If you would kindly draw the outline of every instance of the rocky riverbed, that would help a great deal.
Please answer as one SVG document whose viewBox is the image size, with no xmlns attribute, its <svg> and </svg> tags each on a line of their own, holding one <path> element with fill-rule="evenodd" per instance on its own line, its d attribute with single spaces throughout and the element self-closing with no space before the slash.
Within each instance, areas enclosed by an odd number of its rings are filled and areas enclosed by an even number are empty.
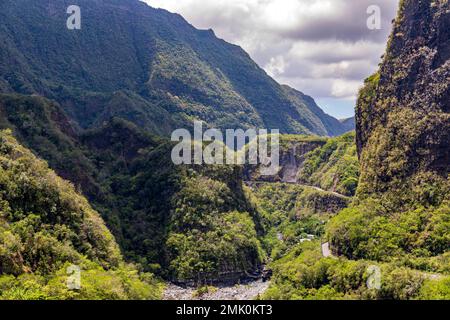
<svg viewBox="0 0 450 320">
<path fill-rule="evenodd" d="M 164 292 L 163 300 L 168 300 L 253 300 L 264 293 L 269 286 L 270 282 L 267 281 L 258 280 L 244 284 L 240 284 L 232 286 L 222 286 L 209 289 L 207 293 L 200 294 L 196 288 L 185 288 L 171 284 L 168 284 Z"/>
</svg>

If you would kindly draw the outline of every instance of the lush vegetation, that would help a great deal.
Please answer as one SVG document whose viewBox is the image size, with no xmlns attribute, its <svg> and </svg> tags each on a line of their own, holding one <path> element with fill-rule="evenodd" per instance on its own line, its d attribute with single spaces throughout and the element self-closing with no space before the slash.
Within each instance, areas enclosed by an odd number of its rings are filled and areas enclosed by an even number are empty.
<svg viewBox="0 0 450 320">
<path fill-rule="evenodd" d="M 395 299 L 399 300 L 418 299 L 450 299 L 450 276 L 435 276 L 391 263 L 382 263 L 365 260 L 348 260 L 344 258 L 323 258 L 319 243 L 315 242 L 299 244 L 285 256 L 272 264 L 274 275 L 271 286 L 262 298 L 267 299 L 282 299 L 295 300 L 299 299 L 314 300 L 369 299 Z M 372 281 L 374 266 L 380 269 L 380 288 L 368 286 L 368 282 Z"/>
<path fill-rule="evenodd" d="M 255 223 L 259 223 L 259 217 L 256 211 L 248 203 L 241 191 L 234 189 L 242 187 L 232 181 L 227 184 L 227 179 L 236 175 L 229 168 L 224 167 L 220 169 L 214 169 L 213 176 L 216 180 L 202 174 L 191 171 L 182 181 L 182 186 L 172 199 L 173 205 L 169 225 L 169 231 L 167 243 L 170 260 L 170 268 L 176 279 L 208 278 L 217 279 L 219 274 L 229 274 L 255 270 L 262 262 L 264 257 L 257 234 Z"/>
<path fill-rule="evenodd" d="M 173 144 L 165 141 L 141 140 L 137 137 L 145 137 L 135 126 L 117 120 L 97 131 L 85 134 L 82 139 L 92 152 L 94 163 L 100 164 L 98 178 L 100 189 L 108 198 L 94 198 L 94 203 L 101 207 L 112 229 L 116 231 L 127 257 L 138 262 L 147 269 L 158 272 L 162 276 L 175 280 L 191 280 L 200 281 L 217 278 L 220 273 L 236 273 L 254 270 L 262 261 L 262 255 L 257 235 L 259 216 L 247 199 L 242 188 L 241 172 L 240 168 L 227 166 L 174 166 L 170 157 Z M 122 157 L 123 152 L 132 152 L 128 156 Z M 135 141 L 136 145 L 132 146 L 131 141 Z"/>
<path fill-rule="evenodd" d="M 450 233 L 450 181 L 448 160 L 449 144 L 449 129 L 448 102 L 449 82 L 431 74 L 448 74 L 448 48 L 441 45 L 449 35 L 435 30 L 448 30 L 448 1 L 436 1 L 431 5 L 427 2 L 405 0 L 400 3 L 400 11 L 380 71 L 367 79 L 358 101 L 356 120 L 357 126 L 356 144 L 360 160 L 360 176 L 353 204 L 332 218 L 326 227 L 325 239 L 329 241 L 334 257 L 322 258 L 319 243 L 307 243 L 294 248 L 284 257 L 273 263 L 274 279 L 266 298 L 278 299 L 449 299 Z M 304 172 L 329 186 L 331 180 L 326 173 L 330 155 L 337 149 L 337 138 L 328 142 L 324 147 L 313 152 L 305 163 Z M 381 268 L 381 286 L 378 291 L 369 289 L 366 284 L 370 277 L 371 264 Z M 418 36 L 416 21 L 421 21 L 424 32 Z M 325 170 L 318 169 L 323 162 Z M 354 194 L 356 183 L 350 190 Z"/>
<path fill-rule="evenodd" d="M 219 274 L 237 274 L 255 269 L 263 262 L 263 255 L 257 235 L 261 231 L 258 213 L 247 199 L 242 187 L 241 168 L 226 166 L 174 166 L 171 160 L 172 143 L 150 135 L 127 121 L 115 118 L 99 128 L 78 134 L 71 126 L 58 105 L 40 97 L 28 97 L 13 95 L 0 96 L 0 110 L 3 115 L 0 125 L 13 129 L 16 136 L 35 152 L 45 158 L 58 173 L 74 182 L 101 215 L 116 238 L 126 258 L 138 264 L 145 270 L 173 280 L 188 280 L 203 281 L 207 278 L 217 278 Z"/>
<path fill-rule="evenodd" d="M 0 40 L 4 49 L 0 54 L 0 91 L 24 94 L 0 94 L 0 128 L 13 130 L 0 132 L 0 299 L 159 299 L 162 285 L 153 274 L 165 279 L 205 285 L 208 281 L 240 277 L 268 262 L 274 275 L 265 299 L 450 299 L 450 182 L 449 169 L 448 64 L 441 59 L 448 56 L 445 31 L 434 35 L 431 30 L 449 30 L 443 11 L 448 1 L 423 2 L 404 0 L 380 71 L 368 79 L 361 91 L 356 115 L 357 132 L 334 138 L 311 136 L 282 135 L 279 174 L 269 178 L 260 177 L 258 167 L 214 166 L 175 166 L 170 159 L 173 143 L 151 134 L 165 135 L 178 126 L 187 126 L 196 118 L 218 128 L 277 127 L 283 133 L 334 135 L 343 132 L 352 120 L 341 122 L 324 114 L 310 97 L 272 81 L 242 50 L 217 39 L 211 31 L 197 31 L 177 15 L 149 8 L 137 1 L 110 0 L 86 4 L 84 21 L 95 21 L 95 27 L 85 29 L 85 37 L 74 37 L 61 28 L 66 17 L 63 1 L 54 1 L 53 10 L 61 13 L 48 18 L 48 10 L 36 2 L 24 8 L 21 2 L 11 0 L 0 3 Z M 74 264 L 81 268 L 81 289 L 68 290 L 67 269 Z M 409 16 L 423 17 L 421 41 L 415 41 Z M 369 289 L 375 266 L 381 268 L 381 288 Z M 329 242 L 333 256 L 323 257 L 321 242 Z M 36 22 L 39 13 L 47 18 L 45 25 Z M 130 13 L 140 18 L 130 22 Z M 198 294 L 211 289 L 203 287 Z"/>
<path fill-rule="evenodd" d="M 339 211 L 347 206 L 347 199 L 343 199 L 339 196 L 328 192 L 318 191 L 313 188 L 299 185 L 278 183 L 258 183 L 251 187 L 251 201 L 255 203 L 260 214 L 264 231 L 264 236 L 263 241 L 264 249 L 268 252 L 270 260 L 275 260 L 280 258 L 291 248 L 302 241 L 309 241 L 312 237 L 319 239 L 324 235 L 325 225 L 329 218 Z"/>
<path fill-rule="evenodd" d="M 365 87 L 361 90 L 357 110 L 357 144 L 361 165 L 361 175 L 355 205 L 334 218 L 329 227 L 329 235 L 335 251 L 352 258 L 362 258 L 386 261 L 399 259 L 422 260 L 423 268 L 432 270 L 440 267 L 426 261 L 435 261 L 438 256 L 446 254 L 450 247 L 449 201 L 450 181 L 448 160 L 449 144 L 449 117 L 445 110 L 448 100 L 441 94 L 436 92 L 430 93 L 428 87 L 416 87 L 414 83 L 424 83 L 444 91 L 449 87 L 448 81 L 425 80 L 431 72 L 441 72 L 445 69 L 445 65 L 436 65 L 432 71 L 426 67 L 433 58 L 425 54 L 421 57 L 424 68 L 412 67 L 419 60 L 411 56 L 416 35 L 410 32 L 413 27 L 406 17 L 414 15 L 423 17 L 431 25 L 437 24 L 446 30 L 441 12 L 445 11 L 446 1 L 437 1 L 431 10 L 427 4 L 409 0 L 401 2 L 400 11 L 380 71 L 366 80 Z M 449 51 L 436 43 L 433 32 L 422 35 L 428 48 L 444 53 Z M 414 99 L 408 96 L 414 91 Z"/>
<path fill-rule="evenodd" d="M 307 154 L 303 165 L 298 174 L 298 180 L 302 183 L 318 186 L 323 189 L 336 192 L 347 196 L 351 196 L 355 195 L 359 177 L 359 166 L 355 142 L 355 133 L 351 132 L 339 137 L 327 139 L 326 143 L 322 147 L 318 148 Z"/>
<path fill-rule="evenodd" d="M 332 246 L 335 252 L 353 259 L 367 259 L 381 261 L 388 261 L 413 258 L 423 258 L 423 268 L 427 271 L 442 271 L 442 266 L 424 262 L 428 258 L 445 254 L 450 246 L 450 208 L 448 200 L 440 206 L 428 208 L 422 207 L 410 211 L 393 213 L 388 214 L 381 202 L 374 200 L 367 200 L 357 206 L 343 210 L 339 215 L 332 219 L 328 227 L 328 231 Z"/>
<path fill-rule="evenodd" d="M 60 178 L 48 168 L 45 162 L 39 160 L 28 150 L 19 145 L 9 131 L 0 131 L 0 299 L 145 299 L 158 298 L 160 293 L 159 286 L 151 274 L 140 274 L 134 266 L 125 264 L 114 238 L 108 230 L 99 216 L 89 205 L 86 199 L 77 194 L 73 186 Z M 82 289 L 78 290 L 69 290 L 66 284 L 67 278 L 66 269 L 73 264 L 81 268 Z"/>
<path fill-rule="evenodd" d="M 28 95 L 38 94 L 58 101 L 70 117 L 82 127 L 97 128 L 112 117 L 121 117 L 155 134 L 167 135 L 176 128 L 188 126 L 195 119 L 199 119 L 216 128 L 262 128 L 279 129 L 284 133 L 331 135 L 340 135 L 348 129 L 336 119 L 324 113 L 311 98 L 290 88 L 281 86 L 271 78 L 239 47 L 218 39 L 211 30 L 197 30 L 178 15 L 152 8 L 138 0 L 106 0 L 93 3 L 89 0 L 81 0 L 76 4 L 83 7 L 83 20 L 89 27 L 83 28 L 81 37 L 65 28 L 67 4 L 61 0 L 53 0 L 51 11 L 38 3 L 27 3 L 22 1 L 4 0 L 0 7 L 0 40 L 2 47 L 0 58 L 0 92 L 15 92 Z M 276 105 L 277 113 L 272 111 Z"/>
</svg>

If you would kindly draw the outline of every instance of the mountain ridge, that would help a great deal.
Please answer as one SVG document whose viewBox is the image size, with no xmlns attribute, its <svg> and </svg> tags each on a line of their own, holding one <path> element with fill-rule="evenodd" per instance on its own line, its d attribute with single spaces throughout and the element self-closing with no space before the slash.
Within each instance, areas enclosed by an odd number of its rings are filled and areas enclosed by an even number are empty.
<svg viewBox="0 0 450 320">
<path fill-rule="evenodd" d="M 210 126 L 221 128 L 256 128 L 278 129 L 283 133 L 338 135 L 347 131 L 337 120 L 320 111 L 314 101 L 299 94 L 293 102 L 292 96 L 253 61 L 243 49 L 216 37 L 212 31 L 196 29 L 180 16 L 161 9 L 156 9 L 136 0 L 118 0 L 78 1 L 82 14 L 82 30 L 67 30 L 65 26 L 67 2 L 62 0 L 33 2 L 26 0 L 13 1 L 7 0 L 0 3 L 0 13 L 3 23 L 0 27 L 0 40 L 5 44 L 0 56 L 0 91 L 24 94 L 37 94 L 58 101 L 73 121 L 83 128 L 95 127 L 114 116 L 122 117 L 156 134 L 167 136 L 174 128 L 189 127 L 193 119 L 203 120 Z"/>
</svg>

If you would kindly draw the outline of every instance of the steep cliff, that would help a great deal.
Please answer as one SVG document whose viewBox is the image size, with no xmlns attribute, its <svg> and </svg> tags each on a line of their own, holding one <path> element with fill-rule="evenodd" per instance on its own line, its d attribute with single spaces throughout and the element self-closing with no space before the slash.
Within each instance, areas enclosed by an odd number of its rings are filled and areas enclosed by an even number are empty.
<svg viewBox="0 0 450 320">
<path fill-rule="evenodd" d="M 447 177 L 449 173 L 450 151 L 450 12 L 448 0 L 435 1 L 406 0 L 401 2 L 399 15 L 395 23 L 385 56 L 379 72 L 367 80 L 365 88 L 361 92 L 356 112 L 357 132 L 357 145 L 362 167 L 361 178 L 358 192 L 361 197 L 386 193 L 401 195 L 395 206 L 417 200 L 424 204 L 441 202 L 442 198 L 437 195 L 448 191 Z M 433 194 L 420 195 L 410 190 L 419 185 L 423 192 L 427 185 L 434 189 Z"/>
<path fill-rule="evenodd" d="M 125 264 L 117 244 L 97 212 L 93 210 L 84 197 L 77 193 L 73 185 L 57 176 L 44 161 L 37 159 L 29 150 L 18 144 L 9 130 L 0 131 L 0 299 L 150 299 L 159 297 L 159 289 L 150 274 L 139 274 L 135 267 Z M 67 284 L 69 267 L 79 268 L 81 287 L 73 291 Z"/>
<path fill-rule="evenodd" d="M 355 259 L 361 258 L 388 261 L 402 258 L 410 265 L 417 265 L 418 258 L 422 260 L 420 268 L 436 270 L 429 258 L 439 256 L 444 260 L 449 258 L 450 238 L 450 182 L 449 178 L 450 128 L 449 102 L 450 82 L 450 10 L 448 1 L 403 0 L 400 5 L 400 10 L 379 72 L 366 80 L 366 86 L 361 91 L 357 109 L 357 145 L 361 167 L 361 174 L 357 192 L 358 200 L 353 207 L 345 210 L 330 223 L 328 230 L 334 252 Z"/>
</svg>

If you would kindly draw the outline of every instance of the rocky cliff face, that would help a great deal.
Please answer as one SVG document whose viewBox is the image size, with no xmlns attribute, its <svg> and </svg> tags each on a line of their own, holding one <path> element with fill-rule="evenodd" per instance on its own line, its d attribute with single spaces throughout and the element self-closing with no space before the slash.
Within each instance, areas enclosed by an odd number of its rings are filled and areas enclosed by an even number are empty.
<svg viewBox="0 0 450 320">
<path fill-rule="evenodd" d="M 298 174 L 303 165 L 307 155 L 314 150 L 323 146 L 326 142 L 326 138 L 313 138 L 302 136 L 285 136 L 281 135 L 279 162 L 280 168 L 277 174 L 268 176 L 264 176 L 260 174 L 260 166 L 246 165 L 244 169 L 244 180 L 251 182 L 269 182 L 298 183 Z"/>
<path fill-rule="evenodd" d="M 359 188 L 359 195 L 382 193 L 391 190 L 409 190 L 413 186 L 428 184 L 434 187 L 449 185 L 446 180 L 449 173 L 450 109 L 450 8 L 447 0 L 428 1 L 418 0 L 401 1 L 399 15 L 395 23 L 386 54 L 379 72 L 366 81 L 366 86 L 362 89 L 358 103 L 356 118 L 358 151 L 362 166 L 362 173 Z M 423 202 L 432 202 L 437 199 L 428 199 L 435 196 L 423 196 Z"/>
<path fill-rule="evenodd" d="M 450 201 L 449 156 L 450 121 L 448 103 L 450 80 L 449 40 L 450 14 L 448 1 L 403 0 L 400 4 L 400 10 L 379 72 L 367 79 L 365 87 L 361 90 L 356 113 L 357 131 L 357 149 L 360 160 L 360 176 L 356 198 L 350 207 L 337 215 L 326 227 L 333 253 L 355 260 L 362 259 L 374 261 L 406 261 L 405 266 L 433 272 L 442 272 L 442 268 L 431 265 L 437 256 L 448 266 L 447 256 L 450 245 L 449 231 Z M 424 268 L 413 263 L 417 259 L 429 265 Z"/>
</svg>

